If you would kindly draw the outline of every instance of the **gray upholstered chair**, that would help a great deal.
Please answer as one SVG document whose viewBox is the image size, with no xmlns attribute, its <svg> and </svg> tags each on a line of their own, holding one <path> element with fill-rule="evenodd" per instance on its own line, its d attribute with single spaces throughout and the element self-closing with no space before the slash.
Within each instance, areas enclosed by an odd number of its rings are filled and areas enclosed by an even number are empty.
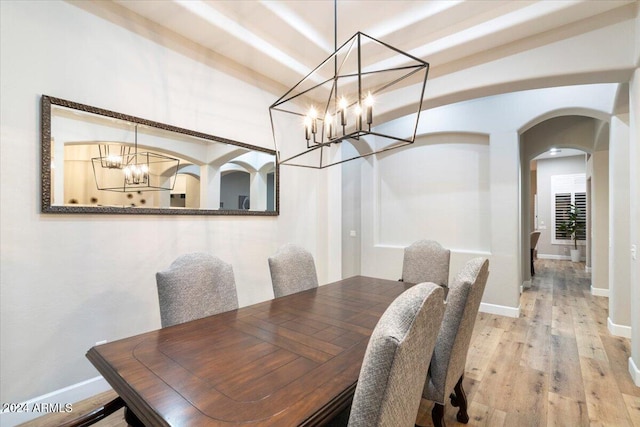
<svg viewBox="0 0 640 427">
<path fill-rule="evenodd" d="M 368 427 L 383 426 L 393 427 L 414 426 L 419 409 L 421 392 L 431 356 L 444 313 L 444 290 L 438 285 L 431 283 L 423 283 L 412 287 L 405 291 L 391 303 L 379 320 L 368 343 L 354 396 L 348 423 L 349 427 Z"/>
<path fill-rule="evenodd" d="M 468 261 L 451 283 L 444 318 L 439 332 L 422 394 L 423 398 L 435 402 L 432 412 L 433 423 L 435 427 L 444 426 L 444 407 L 447 396 L 450 396 L 452 405 L 458 407 L 457 420 L 462 423 L 467 423 L 469 419 L 467 412 L 467 401 L 462 384 L 469 344 L 478 311 L 489 273 L 488 269 L 489 261 L 485 258 L 479 257 Z"/>
<path fill-rule="evenodd" d="M 162 328 L 238 308 L 237 291 L 232 266 L 216 257 L 206 253 L 191 253 L 178 257 L 167 270 L 156 273 L 156 280 L 159 299 Z"/>
<path fill-rule="evenodd" d="M 314 259 L 310 252 L 299 246 L 289 243 L 279 248 L 275 255 L 268 259 L 274 294 L 276 298 L 309 289 L 314 288 L 318 286 L 318 282 Z"/>
<path fill-rule="evenodd" d="M 402 281 L 413 283 L 433 282 L 445 288 L 445 298 L 447 293 L 450 258 L 450 250 L 444 248 L 438 242 L 430 240 L 419 240 L 404 249 L 404 255 L 402 273 Z"/>
</svg>

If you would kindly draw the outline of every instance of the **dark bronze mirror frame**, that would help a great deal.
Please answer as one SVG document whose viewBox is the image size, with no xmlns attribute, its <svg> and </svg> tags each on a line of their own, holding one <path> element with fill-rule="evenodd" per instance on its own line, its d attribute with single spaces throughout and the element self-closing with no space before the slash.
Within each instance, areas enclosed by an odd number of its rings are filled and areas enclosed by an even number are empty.
<svg viewBox="0 0 640 427">
<path fill-rule="evenodd" d="M 52 205 L 52 172 L 51 168 L 52 106 L 58 106 L 124 121 L 202 139 L 214 143 L 223 143 L 272 155 L 276 158 L 276 152 L 273 150 L 215 136 L 116 112 L 45 95 L 41 96 L 41 213 L 77 214 L 128 214 L 175 215 L 226 215 L 255 216 L 279 216 L 279 164 L 275 160 L 275 173 L 273 187 L 274 197 L 273 204 L 274 210 L 259 211 L 255 210 L 174 208 L 103 206 Z"/>
</svg>

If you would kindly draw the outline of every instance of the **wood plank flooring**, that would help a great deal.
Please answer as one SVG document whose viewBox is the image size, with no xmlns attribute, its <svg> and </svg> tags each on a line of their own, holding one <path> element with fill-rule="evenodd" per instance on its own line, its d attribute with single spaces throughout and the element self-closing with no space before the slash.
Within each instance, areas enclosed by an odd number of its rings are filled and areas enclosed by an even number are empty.
<svg viewBox="0 0 640 427">
<path fill-rule="evenodd" d="M 608 299 L 590 295 L 590 275 L 584 272 L 584 264 L 566 261 L 536 260 L 536 273 L 531 288 L 525 290 L 521 297 L 521 315 L 517 319 L 482 313 L 478 314 L 468 355 L 464 385 L 469 401 L 470 426 L 510 427 L 515 426 L 640 426 L 640 388 L 634 385 L 628 372 L 630 340 L 610 335 L 607 329 Z M 115 397 L 112 391 L 73 405 L 74 413 L 49 415 L 24 424 L 21 427 L 56 426 Z M 95 425 L 99 427 L 126 427 L 122 409 Z M 431 426 L 431 402 L 423 400 L 418 417 L 419 425 Z M 455 419 L 456 409 L 447 403 L 444 419 L 448 426 L 463 426 Z"/>
<path fill-rule="evenodd" d="M 617 426 L 640 426 L 640 388 L 634 385 L 628 372 L 628 359 L 630 355 L 630 340 L 611 336 L 607 328 L 608 298 L 591 296 L 589 274 L 584 272 L 584 263 L 572 263 L 568 261 L 536 260 L 536 273 L 531 288 L 525 290 L 521 296 L 521 316 L 516 319 L 480 313 L 477 318 L 468 355 L 464 385 L 469 401 L 470 426 Z M 431 426 L 431 402 L 423 400 L 418 418 L 419 425 Z M 463 426 L 455 418 L 456 410 L 449 403 L 446 407 L 445 421 L 448 426 Z"/>
</svg>

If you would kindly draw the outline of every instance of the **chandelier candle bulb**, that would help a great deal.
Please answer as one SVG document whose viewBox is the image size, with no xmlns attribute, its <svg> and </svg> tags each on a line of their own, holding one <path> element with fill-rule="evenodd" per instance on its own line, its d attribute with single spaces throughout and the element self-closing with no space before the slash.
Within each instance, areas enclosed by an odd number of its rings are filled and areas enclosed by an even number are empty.
<svg viewBox="0 0 640 427">
<path fill-rule="evenodd" d="M 109 168 L 121 168 L 122 166 L 122 157 L 115 155 L 109 155 L 106 160 L 108 169 Z"/>
<path fill-rule="evenodd" d="M 317 132 L 317 110 L 313 107 L 311 107 L 309 111 L 309 116 L 311 120 L 311 133 L 315 135 Z"/>
<path fill-rule="evenodd" d="M 332 126 L 333 128 L 332 118 L 330 114 L 328 112 L 325 117 L 325 124 L 327 137 L 328 139 L 332 139 L 333 135 L 332 134 Z"/>
<path fill-rule="evenodd" d="M 311 118 L 308 116 L 306 116 L 304 122 L 305 135 L 305 139 L 308 141 L 310 140 L 311 126 Z"/>
<path fill-rule="evenodd" d="M 139 165 L 135 163 L 134 165 L 130 165 L 125 168 L 124 169 L 125 178 L 128 184 L 133 185 L 146 184 L 148 181 L 149 170 L 146 164 Z"/>
<path fill-rule="evenodd" d="M 343 97 L 342 97 L 339 102 L 340 114 L 341 120 L 341 124 L 344 128 L 345 127 L 347 123 L 346 118 L 347 100 Z"/>
<path fill-rule="evenodd" d="M 355 111 L 356 121 L 356 126 L 357 130 L 361 130 L 362 128 L 362 109 L 360 105 L 361 104 L 357 104 L 354 111 Z"/>
<path fill-rule="evenodd" d="M 372 121 L 373 113 L 372 115 L 373 103 L 373 97 L 370 92 L 365 99 L 366 112 L 366 116 L 367 124 L 371 126 L 373 119 Z"/>
<path fill-rule="evenodd" d="M 123 159 L 125 155 L 125 148 L 122 144 L 119 148 L 119 154 L 111 154 L 111 148 L 108 143 L 106 144 L 99 144 L 98 147 L 100 156 L 101 166 L 108 169 L 122 169 L 123 165 Z"/>
<path fill-rule="evenodd" d="M 124 168 L 124 170 L 125 178 L 127 183 L 132 183 L 134 180 L 133 176 L 134 174 L 134 170 L 132 166 L 128 166 Z"/>
</svg>

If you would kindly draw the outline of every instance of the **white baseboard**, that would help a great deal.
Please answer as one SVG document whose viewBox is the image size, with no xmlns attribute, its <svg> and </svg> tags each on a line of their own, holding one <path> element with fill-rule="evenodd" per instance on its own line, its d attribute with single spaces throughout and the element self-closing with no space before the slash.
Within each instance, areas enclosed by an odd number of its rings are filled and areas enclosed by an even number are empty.
<svg viewBox="0 0 640 427">
<path fill-rule="evenodd" d="M 537 257 L 539 259 L 563 260 L 567 260 L 570 261 L 571 259 L 570 255 L 566 255 L 546 254 L 538 254 Z M 580 261 L 582 262 L 586 262 L 586 257 L 581 257 Z"/>
<path fill-rule="evenodd" d="M 609 332 L 613 335 L 631 339 L 632 328 L 630 326 L 620 325 L 614 324 L 608 316 L 608 328 Z"/>
<path fill-rule="evenodd" d="M 590 272 L 588 273 L 592 272 L 592 267 L 588 266 L 585 266 L 585 272 Z"/>
<path fill-rule="evenodd" d="M 90 379 L 34 398 L 24 402 L 21 402 L 16 406 L 23 411 L 15 412 L 4 411 L 0 412 L 0 425 L 4 427 L 11 427 L 37 418 L 53 411 L 60 412 L 72 412 L 73 408 L 72 404 L 96 395 L 112 388 L 110 386 L 102 376 L 98 376 Z"/>
<path fill-rule="evenodd" d="M 632 357 L 629 357 L 629 371 L 632 378 L 636 386 L 640 387 L 640 371 L 634 361 Z"/>
<path fill-rule="evenodd" d="M 518 318 L 520 314 L 520 309 L 518 306 L 517 308 L 505 306 L 491 304 L 485 303 L 480 303 L 479 311 L 487 313 L 492 314 L 500 315 L 508 317 Z"/>
<path fill-rule="evenodd" d="M 591 293 L 593 296 L 606 297 L 608 298 L 609 296 L 609 289 L 605 288 L 598 288 L 591 286 Z"/>
<path fill-rule="evenodd" d="M 543 259 L 562 260 L 569 260 L 571 259 L 569 255 L 564 255 L 546 254 L 542 254 L 538 253 L 537 256 L 538 259 Z"/>
</svg>

